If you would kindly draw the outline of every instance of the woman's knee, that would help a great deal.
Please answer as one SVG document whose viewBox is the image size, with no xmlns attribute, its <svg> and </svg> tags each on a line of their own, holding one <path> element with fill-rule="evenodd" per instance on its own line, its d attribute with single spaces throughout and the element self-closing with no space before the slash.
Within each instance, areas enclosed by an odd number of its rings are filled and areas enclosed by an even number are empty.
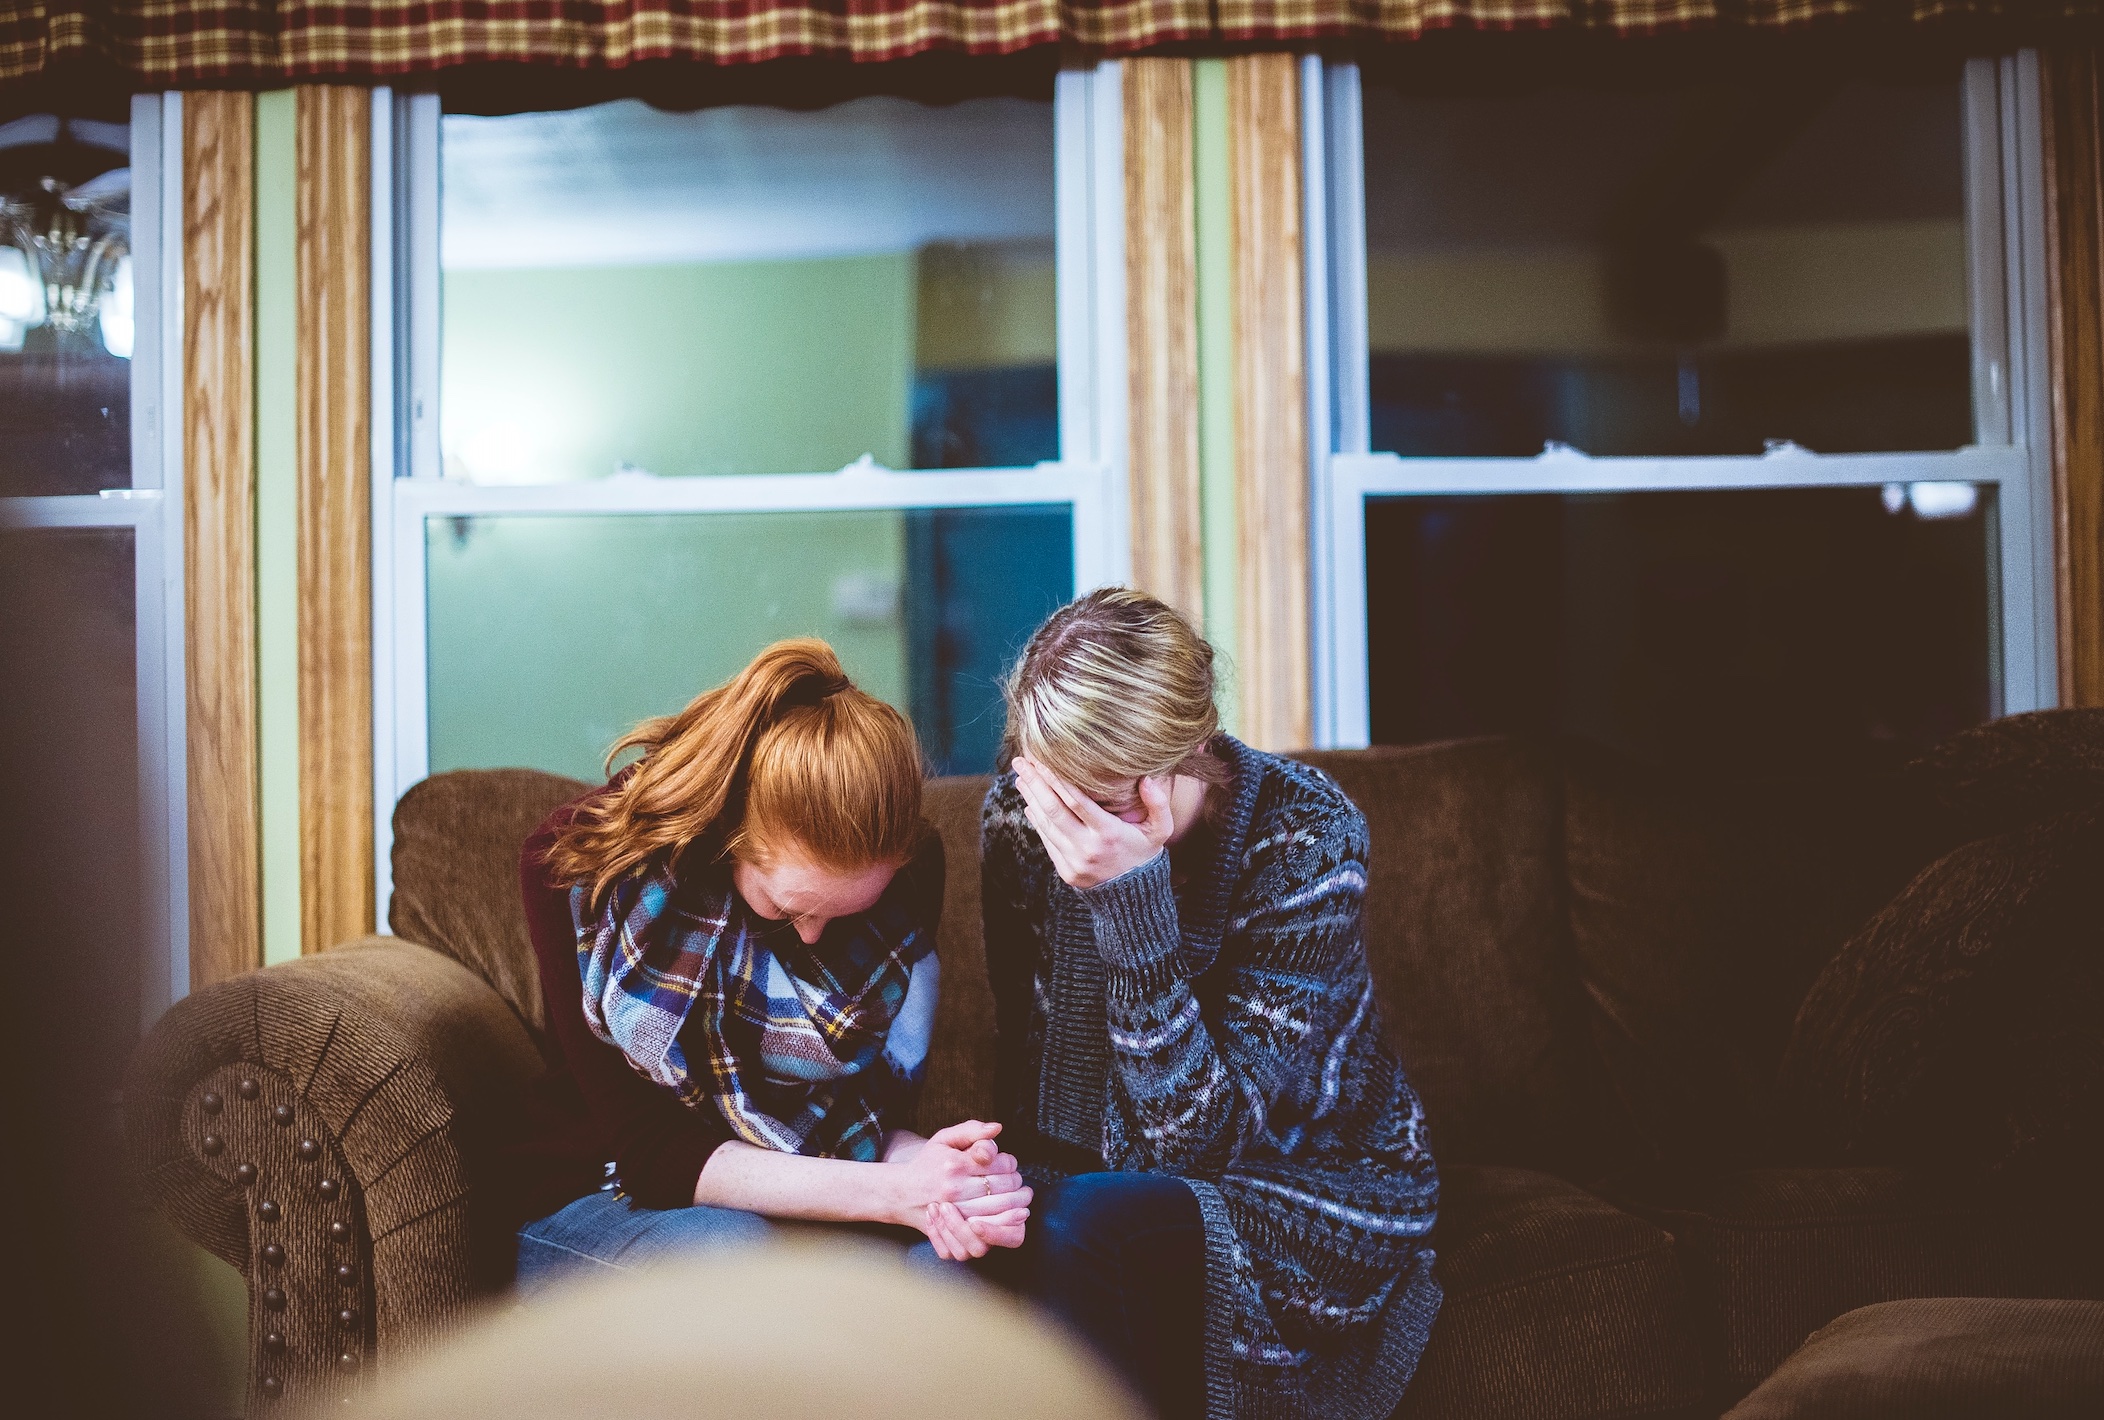
<svg viewBox="0 0 2104 1420">
<path fill-rule="evenodd" d="M 1106 1259 L 1123 1255 L 1134 1239 L 1167 1231 L 1203 1227 L 1195 1196 L 1181 1179 L 1159 1174 L 1106 1172 L 1073 1176 L 1052 1184 L 1033 1201 L 1031 1224 L 1048 1258 L 1083 1257 Z"/>
<path fill-rule="evenodd" d="M 616 1260 L 620 1266 L 637 1266 L 667 1255 L 726 1247 L 745 1246 L 765 1241 L 776 1232 L 776 1225 L 762 1215 L 741 1210 L 700 1205 L 656 1211 L 645 1227 L 641 1228 Z"/>
<path fill-rule="evenodd" d="M 669 1255 L 760 1242 L 773 1233 L 774 1225 L 759 1215 L 730 1209 L 695 1207 L 660 1210 L 639 1209 L 629 1200 L 605 1193 L 590 1195 L 519 1231 L 516 1280 L 521 1292 L 534 1290 L 549 1281 L 580 1271 L 633 1268 Z"/>
</svg>

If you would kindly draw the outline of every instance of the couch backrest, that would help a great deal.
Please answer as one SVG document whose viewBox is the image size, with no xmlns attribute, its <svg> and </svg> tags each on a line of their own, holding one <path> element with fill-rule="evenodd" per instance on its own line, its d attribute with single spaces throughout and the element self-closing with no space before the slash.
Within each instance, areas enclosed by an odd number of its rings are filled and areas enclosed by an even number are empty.
<svg viewBox="0 0 2104 1420">
<path fill-rule="evenodd" d="M 1310 754 L 1368 814 L 1374 846 L 1366 934 L 1389 1034 L 1426 1100 L 1441 1155 L 1458 1160 L 1523 1163 L 1578 1172 L 1595 1130 L 1589 1046 L 1563 927 L 1560 784 L 1556 769 L 1536 750 L 1513 741 L 1487 740 L 1437 746 Z M 390 925 L 395 934 L 442 951 L 482 975 L 537 1033 L 546 1020 L 516 883 L 518 847 L 551 809 L 587 790 L 581 782 L 530 770 L 462 770 L 435 775 L 409 790 L 396 809 Z M 920 1111 L 928 1128 L 993 1112 L 994 1013 L 983 942 L 978 873 L 979 814 L 987 777 L 935 779 L 927 787 L 923 810 L 944 841 L 947 872 L 940 945 L 945 983 Z"/>
<path fill-rule="evenodd" d="M 987 1119 L 993 1117 L 994 1005 L 987 973 L 978 865 L 980 808 L 991 779 L 985 776 L 960 776 L 929 781 L 924 792 L 923 813 L 944 839 L 946 874 L 944 910 L 937 939 L 943 982 L 935 1031 L 920 1101 L 920 1122 L 924 1132 L 969 1118 Z"/>
<path fill-rule="evenodd" d="M 1563 745 L 1564 846 L 1573 954 L 1594 1039 L 1611 1090 L 1640 1138 L 1643 1152 L 1631 1160 L 1714 1167 L 1786 1161 L 1803 1149 L 1802 1129 L 1777 1092 L 1778 1067 L 1799 1005 L 1817 974 L 1847 940 L 1935 854 L 1888 775 L 1866 770 L 1749 777 L 1738 774 L 1727 755 L 1699 768 L 1659 770 L 1593 744 Z"/>
<path fill-rule="evenodd" d="M 1672 782 L 1585 748 L 1486 739 L 1416 747 L 1308 754 L 1367 814 L 1373 848 L 1365 935 L 1390 1038 L 1426 1102 L 1439 1155 L 1454 1162 L 1525 1164 L 1579 1179 L 1644 1158 L 1764 1157 L 1776 1142 L 1768 1113 L 1776 1057 L 1805 986 L 1842 940 L 1906 880 L 1907 854 L 1873 818 L 1834 807 L 1847 796 L 1739 793 L 1713 783 Z M 516 883 L 518 846 L 549 811 L 588 786 L 534 770 L 482 770 L 436 774 L 407 793 L 395 812 L 393 931 L 458 959 L 488 981 L 537 1032 L 545 1019 Z M 947 880 L 940 939 L 945 983 L 921 1114 L 928 1126 L 991 1112 L 994 1018 L 979 908 L 978 818 L 987 778 L 931 780 L 924 810 L 945 841 Z"/>
<path fill-rule="evenodd" d="M 1445 1157 L 1580 1169 L 1599 1135 L 1591 1107 L 1595 1071 L 1562 921 L 1560 785 L 1555 767 L 1538 751 L 1512 741 L 1488 740 L 1418 748 L 1311 754 L 1302 757 L 1331 773 L 1370 819 L 1373 852 L 1366 935 L 1389 1035 L 1427 1102 L 1436 1146 Z M 937 1125 L 990 1110 L 994 1025 L 979 906 L 978 821 L 986 777 L 935 780 L 928 787 L 925 810 L 944 838 L 949 871 L 941 939 L 945 990 L 923 1101 L 923 1122 Z"/>
<path fill-rule="evenodd" d="M 441 951 L 482 976 L 537 1035 L 545 1029 L 545 1013 L 520 893 L 517 859 L 524 842 L 554 808 L 586 792 L 592 786 L 564 777 L 528 769 L 456 770 L 434 775 L 413 786 L 400 800 L 393 815 L 392 888 L 388 917 L 390 930 L 399 937 Z"/>
<path fill-rule="evenodd" d="M 1396 748 L 1306 753 L 1298 757 L 1330 774 L 1368 819 L 1371 849 L 1365 936 L 1389 1038 L 1425 1102 L 1435 1152 L 1450 1161 L 1525 1165 L 1585 1177 L 1604 1159 L 1609 1140 L 1582 1000 L 1571 962 L 1564 914 L 1561 786 L 1555 762 L 1541 747 L 1517 739 L 1495 738 Z"/>
</svg>

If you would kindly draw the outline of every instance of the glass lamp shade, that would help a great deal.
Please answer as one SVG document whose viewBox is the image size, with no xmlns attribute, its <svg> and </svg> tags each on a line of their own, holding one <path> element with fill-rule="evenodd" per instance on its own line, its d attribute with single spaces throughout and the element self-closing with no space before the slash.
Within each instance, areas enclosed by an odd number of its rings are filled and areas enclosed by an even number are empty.
<svg viewBox="0 0 2104 1420">
<path fill-rule="evenodd" d="M 11 256 L 0 256 L 0 321 L 49 330 L 56 344 L 87 341 L 99 346 L 103 299 L 116 280 L 119 264 L 129 253 L 129 170 L 119 167 L 74 186 L 46 176 L 32 190 L 0 196 L 0 237 L 22 257 L 18 266 Z"/>
</svg>

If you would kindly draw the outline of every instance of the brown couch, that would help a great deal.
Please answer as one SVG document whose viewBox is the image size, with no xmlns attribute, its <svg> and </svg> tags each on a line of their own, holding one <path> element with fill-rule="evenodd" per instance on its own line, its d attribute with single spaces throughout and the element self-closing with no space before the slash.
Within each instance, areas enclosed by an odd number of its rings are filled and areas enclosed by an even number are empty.
<svg viewBox="0 0 2104 1420">
<path fill-rule="evenodd" d="M 1920 1170 L 1820 1166 L 1774 1083 L 1797 1003 L 1836 948 L 1928 858 L 1927 830 L 1840 775 L 1785 787 L 1653 775 L 1585 748 L 1488 739 L 1406 749 L 1310 754 L 1369 815 L 1374 849 L 1366 931 L 1391 1037 L 1426 1100 L 1445 1186 L 1436 1242 L 1447 1301 L 1400 1415 L 1480 1420 L 1716 1414 L 1774 1370 L 1810 1333 L 1853 1307 L 1908 1296 L 2095 1294 L 2096 1274 L 2053 1244 L 2038 1210 Z M 517 846 L 546 811 L 582 786 L 530 770 L 439 774 L 407 793 L 395 813 L 393 937 L 360 941 L 199 991 L 168 1012 L 135 1060 L 128 1110 L 132 1155 L 158 1207 L 250 1281 L 251 1407 L 339 1390 L 360 1371 L 448 1334 L 476 1295 L 505 1285 L 509 1242 L 490 1215 L 482 1175 L 521 1085 L 542 1068 L 541 1007 L 514 883 Z M 922 1123 L 990 1113 L 992 1022 L 974 872 L 982 779 L 932 783 L 927 811 L 944 835 L 951 872 L 941 936 L 945 988 Z"/>
</svg>

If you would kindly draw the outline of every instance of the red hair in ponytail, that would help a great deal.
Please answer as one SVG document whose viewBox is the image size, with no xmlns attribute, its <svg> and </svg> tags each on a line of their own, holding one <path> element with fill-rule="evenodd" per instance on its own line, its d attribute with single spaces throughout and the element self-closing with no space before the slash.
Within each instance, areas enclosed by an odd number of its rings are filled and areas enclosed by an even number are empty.
<svg viewBox="0 0 2104 1420">
<path fill-rule="evenodd" d="M 853 686 L 833 650 L 820 639 L 794 639 L 770 645 L 730 682 L 701 694 L 677 715 L 647 721 L 614 745 L 608 765 L 631 747 L 645 753 L 621 786 L 586 803 L 557 837 L 546 858 L 551 876 L 558 883 L 588 882 L 595 906 L 615 881 L 643 864 L 672 857 L 696 840 L 712 836 L 725 853 L 760 862 L 786 851 L 801 851 L 822 866 L 851 872 L 880 863 L 903 864 L 921 837 L 922 764 L 913 730 L 897 710 Z"/>
</svg>

